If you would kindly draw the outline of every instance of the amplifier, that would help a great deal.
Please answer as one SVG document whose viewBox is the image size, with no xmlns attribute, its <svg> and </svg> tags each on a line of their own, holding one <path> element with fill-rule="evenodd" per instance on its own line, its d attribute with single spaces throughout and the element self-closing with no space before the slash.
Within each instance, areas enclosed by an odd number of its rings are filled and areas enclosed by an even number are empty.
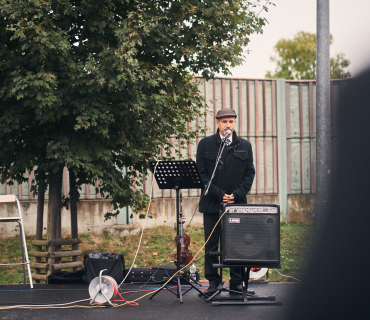
<svg viewBox="0 0 370 320">
<path fill-rule="evenodd" d="M 254 205 L 256 204 L 244 205 L 229 204 L 224 206 L 225 210 L 229 211 L 223 216 L 222 227 L 222 257 L 223 263 L 233 265 L 240 265 L 264 267 L 278 267 L 280 264 L 280 209 L 279 205 Z"/>
</svg>

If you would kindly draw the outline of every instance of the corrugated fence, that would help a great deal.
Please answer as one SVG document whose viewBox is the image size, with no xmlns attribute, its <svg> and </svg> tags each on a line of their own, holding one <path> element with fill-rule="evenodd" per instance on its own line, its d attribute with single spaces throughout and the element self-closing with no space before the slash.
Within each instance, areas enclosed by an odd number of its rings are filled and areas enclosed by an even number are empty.
<svg viewBox="0 0 370 320">
<path fill-rule="evenodd" d="M 219 78 L 205 82 L 202 78 L 197 78 L 199 89 L 205 100 L 203 111 L 207 111 L 206 119 L 196 119 L 193 124 L 197 124 L 205 127 L 205 134 L 201 134 L 184 149 L 180 149 L 182 155 L 181 159 L 195 159 L 197 146 L 200 139 L 216 132 L 217 128 L 214 117 L 217 111 L 222 108 L 231 108 L 237 111 L 238 116 L 235 130 L 238 135 L 250 141 L 253 149 L 256 175 L 250 194 L 278 194 L 282 211 L 285 217 L 288 194 L 315 194 L 315 180 L 316 92 L 316 81 L 295 81 L 279 79 L 241 79 Z M 339 93 L 346 84 L 346 80 L 332 80 L 331 85 L 331 104 L 332 148 L 335 148 L 338 129 L 336 119 L 339 100 Z M 33 176 L 31 172 L 26 174 L 29 180 L 21 185 L 15 185 L 0 184 L 0 194 L 15 194 L 22 200 L 29 200 L 36 199 L 30 191 L 30 187 Z M 100 199 L 100 194 L 96 190 L 96 186 L 87 185 L 80 191 L 82 199 Z M 174 190 L 162 190 L 154 183 L 153 194 L 154 198 L 174 197 Z M 68 176 L 68 170 L 64 170 L 63 179 L 63 194 L 67 195 L 69 191 Z M 183 190 L 183 196 L 199 196 L 200 190 Z M 144 185 L 144 189 L 147 194 L 151 189 L 152 178 L 150 174 Z"/>
</svg>

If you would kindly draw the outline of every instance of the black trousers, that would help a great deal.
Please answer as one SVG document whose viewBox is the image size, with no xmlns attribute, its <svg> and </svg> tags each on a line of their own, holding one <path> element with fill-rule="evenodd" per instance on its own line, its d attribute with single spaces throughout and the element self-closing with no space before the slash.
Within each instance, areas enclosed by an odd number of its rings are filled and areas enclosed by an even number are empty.
<svg viewBox="0 0 370 320">
<path fill-rule="evenodd" d="M 205 259 L 205 277 L 208 281 L 212 281 L 217 280 L 222 282 L 217 268 L 213 268 L 211 264 L 215 264 L 219 263 L 219 256 L 210 256 L 209 254 L 206 254 Z M 204 230 L 205 240 L 206 242 L 219 218 L 219 212 L 215 213 L 203 213 Z M 219 223 L 205 247 L 205 252 L 208 253 L 212 248 L 212 251 L 219 251 L 219 245 L 221 233 L 221 223 Z M 241 275 L 241 268 L 230 268 L 230 283 L 238 283 L 238 284 L 242 282 Z"/>
</svg>

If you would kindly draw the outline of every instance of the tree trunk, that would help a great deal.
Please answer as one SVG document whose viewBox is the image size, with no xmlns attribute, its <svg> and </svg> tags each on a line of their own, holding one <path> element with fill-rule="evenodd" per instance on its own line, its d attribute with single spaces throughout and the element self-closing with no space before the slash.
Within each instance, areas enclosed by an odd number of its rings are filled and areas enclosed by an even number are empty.
<svg viewBox="0 0 370 320">
<path fill-rule="evenodd" d="M 77 209 L 77 193 L 76 178 L 74 173 L 72 169 L 69 169 L 69 173 L 70 195 L 70 203 L 71 225 L 71 235 L 73 239 L 78 239 L 78 230 Z M 72 250 L 78 250 L 78 244 L 74 244 L 76 245 L 72 245 Z M 75 262 L 79 261 L 79 257 L 77 256 L 73 256 L 73 261 Z M 73 268 L 73 271 L 75 271 L 79 268 Z"/>
<path fill-rule="evenodd" d="M 45 188 L 43 187 L 39 187 L 38 193 L 37 214 L 36 236 L 36 240 L 42 240 L 43 232 L 43 222 L 44 206 L 45 192 Z M 42 262 L 41 257 L 35 257 L 35 261 L 36 263 L 40 263 Z M 36 251 L 42 251 L 42 246 L 36 246 Z M 41 270 L 36 268 L 35 270 L 35 274 L 40 274 Z M 40 282 L 39 280 L 35 280 L 37 284 L 38 283 Z"/>
<path fill-rule="evenodd" d="M 49 187 L 48 215 L 47 228 L 47 240 L 57 240 L 61 239 L 61 207 L 62 179 L 63 168 L 56 173 L 51 176 Z M 50 246 L 49 249 L 50 257 L 48 262 L 49 266 L 56 263 L 60 263 L 60 258 L 52 258 L 52 253 L 55 251 L 60 251 L 60 246 Z M 50 267 L 47 272 L 48 276 L 51 272 Z"/>
<path fill-rule="evenodd" d="M 61 239 L 61 203 L 62 181 L 62 170 L 52 176 L 50 181 L 49 188 L 48 214 L 48 240 L 56 240 Z"/>
<path fill-rule="evenodd" d="M 43 232 L 43 222 L 44 206 L 45 192 L 43 188 L 39 188 L 38 193 L 37 213 L 37 218 L 36 235 L 36 239 L 38 240 L 42 240 Z"/>
</svg>

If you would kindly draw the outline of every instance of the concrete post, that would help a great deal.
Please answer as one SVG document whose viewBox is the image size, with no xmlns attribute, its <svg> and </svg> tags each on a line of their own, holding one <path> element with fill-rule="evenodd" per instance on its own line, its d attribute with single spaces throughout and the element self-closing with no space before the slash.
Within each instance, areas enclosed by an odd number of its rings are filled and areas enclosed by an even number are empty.
<svg viewBox="0 0 370 320">
<path fill-rule="evenodd" d="M 287 218 L 287 157 L 286 124 L 286 108 L 285 85 L 286 83 L 284 79 L 277 79 L 276 84 L 276 94 L 277 116 L 277 133 L 278 155 L 278 183 L 279 197 L 280 211 L 286 221 Z"/>
<path fill-rule="evenodd" d="M 331 151 L 330 109 L 330 29 L 329 0 L 317 0 L 317 59 L 316 76 L 317 80 L 316 93 L 316 211 L 315 215 L 316 231 L 318 231 L 322 228 L 329 202 L 330 192 L 331 161 Z"/>
</svg>

